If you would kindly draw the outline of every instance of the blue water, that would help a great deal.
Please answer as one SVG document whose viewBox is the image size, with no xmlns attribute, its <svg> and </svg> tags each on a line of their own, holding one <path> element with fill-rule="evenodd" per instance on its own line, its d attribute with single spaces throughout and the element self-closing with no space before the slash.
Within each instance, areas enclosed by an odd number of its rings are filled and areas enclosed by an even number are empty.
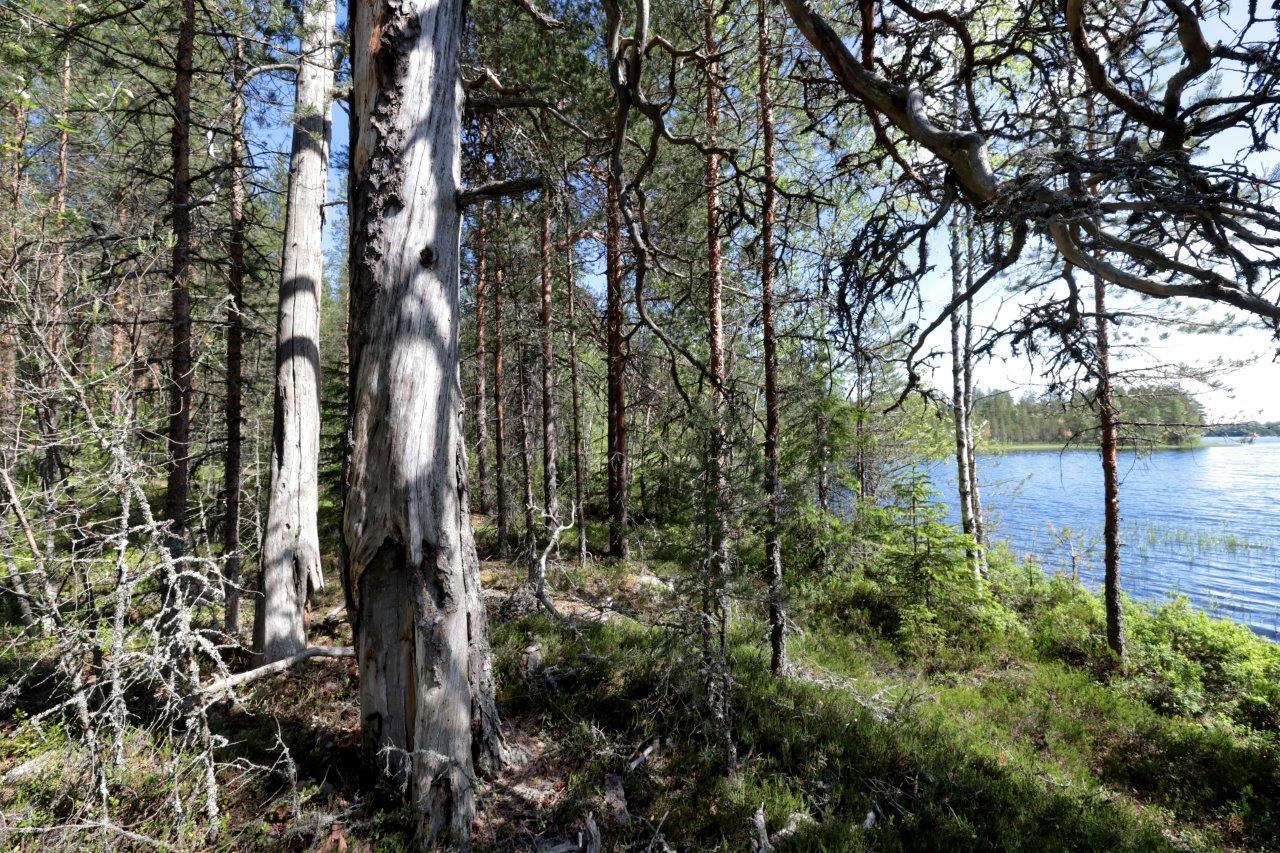
<svg viewBox="0 0 1280 853">
<path fill-rule="evenodd" d="M 1179 593 L 1207 612 L 1241 622 L 1263 636 L 1280 639 L 1280 439 L 1272 438 L 1245 444 L 1209 439 L 1200 448 L 1120 453 L 1121 492 L 1122 586 L 1135 599 L 1157 602 Z M 1036 451 L 979 456 L 979 475 L 987 527 L 993 538 L 1005 540 L 1019 557 L 1033 557 L 1049 572 L 1077 573 L 1087 583 L 1097 586 L 1102 578 L 1103 493 L 1099 453 L 1094 450 Z M 959 524 L 954 460 L 935 465 L 930 474 L 946 505 L 950 522 Z"/>
</svg>

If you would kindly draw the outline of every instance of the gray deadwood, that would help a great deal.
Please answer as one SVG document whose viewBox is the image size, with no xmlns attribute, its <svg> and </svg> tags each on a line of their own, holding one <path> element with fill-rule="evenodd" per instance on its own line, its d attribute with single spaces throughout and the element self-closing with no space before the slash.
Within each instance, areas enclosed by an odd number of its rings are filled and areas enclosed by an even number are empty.
<svg viewBox="0 0 1280 853">
<path fill-rule="evenodd" d="M 310 589 L 320 588 L 323 582 L 317 529 L 321 383 L 319 337 L 323 266 L 322 236 L 329 147 L 329 107 L 334 78 L 331 44 L 335 20 L 334 0 L 311 0 L 303 5 L 303 36 L 298 72 L 278 314 L 270 496 L 261 559 L 261 594 L 255 616 L 254 651 L 264 664 L 295 654 L 305 647 L 304 606 Z"/>
<path fill-rule="evenodd" d="M 770 78 L 773 55 L 769 29 L 769 5 L 767 0 L 759 0 L 757 11 L 758 46 L 758 90 L 764 166 L 763 206 L 761 222 L 761 310 L 764 365 L 765 421 L 764 449 L 765 465 L 764 486 L 768 512 L 765 542 L 765 577 L 768 588 L 767 598 L 772 672 L 778 675 L 787 671 L 786 622 L 781 543 L 782 518 L 779 451 L 780 419 L 774 285 L 774 232 L 776 221 L 776 201 L 775 134 Z"/>
<path fill-rule="evenodd" d="M 952 407 L 958 492 L 963 533 L 977 537 L 973 518 L 971 461 L 968 411 L 965 404 L 966 395 L 965 386 L 966 363 L 971 356 L 964 346 L 963 316 L 958 311 L 951 313 L 950 322 L 952 366 Z M 963 294 L 962 227 L 960 216 L 953 214 L 950 226 L 950 256 L 953 299 Z M 982 576 L 983 570 L 976 549 L 967 554 L 968 561 L 978 575 Z"/>
<path fill-rule="evenodd" d="M 556 382 L 552 330 L 553 300 L 553 284 L 551 246 L 551 201 L 545 198 L 542 213 L 540 248 L 540 307 L 539 322 L 542 375 L 542 418 L 543 452 L 542 459 L 544 502 L 547 535 L 552 536 L 559 523 L 559 497 L 557 463 L 557 428 L 555 397 Z"/>
<path fill-rule="evenodd" d="M 475 770 L 497 760 L 497 724 L 488 683 L 488 651 L 466 495 L 460 421 L 458 278 L 461 90 L 459 67 L 464 0 L 370 0 L 353 8 L 353 82 L 351 171 L 352 282 L 349 344 L 353 377 L 349 458 L 343 531 L 346 556 L 344 575 L 361 677 L 360 700 L 365 755 L 393 782 L 403 785 L 416 817 L 417 844 L 424 847 L 466 847 L 475 810 Z"/>
</svg>

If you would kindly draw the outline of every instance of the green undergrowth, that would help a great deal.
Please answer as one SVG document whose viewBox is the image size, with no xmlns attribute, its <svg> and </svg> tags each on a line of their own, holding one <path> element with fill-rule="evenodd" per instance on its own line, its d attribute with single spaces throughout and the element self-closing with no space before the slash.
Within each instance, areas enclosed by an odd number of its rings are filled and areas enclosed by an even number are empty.
<svg viewBox="0 0 1280 853">
<path fill-rule="evenodd" d="M 627 619 L 581 625 L 578 634 L 537 615 L 493 626 L 504 714 L 538 730 L 569 769 L 568 792 L 546 819 L 549 825 L 581 826 L 587 812 L 604 813 L 603 782 L 612 774 L 622 778 L 633 822 L 609 829 L 617 845 L 643 845 L 659 830 L 671 844 L 690 849 L 747 849 L 755 835 L 752 816 L 762 805 L 771 833 L 792 822 L 797 830 L 778 845 L 795 850 L 918 849 L 1280 849 L 1280 647 L 1233 623 L 1212 619 L 1178 599 L 1154 608 L 1127 601 L 1128 667 L 1123 673 L 1106 646 L 1101 596 L 1066 578 L 1050 578 L 995 549 L 987 578 L 979 582 L 965 560 L 967 542 L 907 493 L 896 508 L 847 526 L 821 516 L 798 520 L 788 532 L 793 676 L 779 680 L 769 674 L 758 614 L 742 607 L 731 631 L 733 728 L 741 759 L 737 771 L 726 775 L 706 726 L 692 641 L 671 619 L 658 628 Z M 740 573 L 737 590 L 742 600 L 759 599 L 748 570 Z M 629 770 L 634 755 L 657 738 L 657 756 Z M 740 565 L 751 566 L 755 542 L 741 542 Z M 540 650 L 535 668 L 526 657 L 531 640 Z"/>
<path fill-rule="evenodd" d="M 558 598 L 592 602 L 567 623 L 513 606 L 526 569 L 511 563 L 485 561 L 485 584 L 494 590 L 491 629 L 501 714 L 513 749 L 527 754 L 482 790 L 479 850 L 526 850 L 576 837 L 592 814 L 610 849 L 654 849 L 659 835 L 677 850 L 750 850 L 759 808 L 779 850 L 1049 850 L 1280 849 L 1280 647 L 1176 600 L 1154 608 L 1127 602 L 1128 667 L 1121 673 L 1106 645 L 1101 597 L 1067 578 L 1051 578 L 993 548 L 988 578 L 978 580 L 965 557 L 971 543 L 942 523 L 923 492 L 907 483 L 888 506 L 847 523 L 816 512 L 790 519 L 785 539 L 792 673 L 782 680 L 769 674 L 758 600 L 759 539 L 744 535 L 735 548 L 735 615 L 729 635 L 732 717 L 739 766 L 727 773 L 704 711 L 698 644 L 682 601 L 696 581 L 697 531 L 654 528 L 631 562 L 573 561 L 575 541 L 567 536 L 550 580 Z M 112 814 L 122 825 L 184 849 L 326 849 L 401 849 L 409 842 L 409 817 L 394 794 L 373 789 L 361 766 L 355 667 L 348 661 L 312 661 L 248 690 L 245 703 L 213 708 L 211 724 L 220 738 L 222 807 L 217 838 L 205 836 L 197 814 L 176 822 L 167 807 L 169 747 L 134 727 Z M 16 735 L 21 714 L 6 721 L 0 772 L 47 752 L 58 757 L 0 796 L 8 825 L 33 828 L 84 822 L 84 811 L 65 794 L 77 771 L 77 748 L 56 722 Z M 343 620 L 316 620 L 312 640 L 324 644 L 350 643 Z M 676 582 L 673 595 L 634 581 L 642 572 Z M 20 849 L 36 849 L 53 835 L 9 835 Z M 626 821 L 604 793 L 620 785 L 625 795 Z M 340 606 L 336 584 L 314 611 L 318 616 Z M 82 835 L 57 836 L 109 846 L 112 838 Z M 600 548 L 606 531 L 593 525 L 589 544 Z M 23 663 L 0 656 L 11 673 Z M 493 533 L 480 526 L 482 551 Z"/>
</svg>

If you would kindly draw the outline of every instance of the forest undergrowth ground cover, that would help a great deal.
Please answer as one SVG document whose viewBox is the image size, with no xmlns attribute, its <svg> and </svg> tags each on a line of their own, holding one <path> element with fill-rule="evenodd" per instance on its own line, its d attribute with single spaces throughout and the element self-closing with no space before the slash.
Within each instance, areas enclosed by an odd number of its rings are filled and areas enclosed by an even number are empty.
<svg viewBox="0 0 1280 853">
<path fill-rule="evenodd" d="M 1210 619 L 1177 602 L 1152 610 L 1130 607 L 1133 662 L 1127 677 L 1109 671 L 1098 597 L 1065 579 L 1047 579 L 997 555 L 987 587 L 966 597 L 937 578 L 923 605 L 900 596 L 875 572 L 835 572 L 792 579 L 792 676 L 779 681 L 768 673 L 763 624 L 744 606 L 732 623 L 733 723 L 740 759 L 736 773 L 724 775 L 703 726 L 695 645 L 668 589 L 690 580 L 680 564 L 657 549 L 629 562 L 554 566 L 548 577 L 561 618 L 549 616 L 525 592 L 525 565 L 483 562 L 500 699 L 511 761 L 498 778 L 484 782 L 475 847 L 494 850 L 570 850 L 596 826 L 606 849 L 745 850 L 759 845 L 760 819 L 776 849 L 1278 849 L 1280 841 L 1280 649 L 1235 625 Z M 228 762 L 222 769 L 223 829 L 213 841 L 187 833 L 166 808 L 165 745 L 132 739 L 131 801 L 115 804 L 120 825 L 177 849 L 400 850 L 409 842 L 410 818 L 391 790 L 371 796 L 360 768 L 360 725 L 353 660 L 311 660 L 215 706 L 213 721 Z M 0 834 L 13 849 L 49 848 L 58 827 L 75 819 L 66 792 L 76 750 L 55 726 L 24 727 L 22 706 L 5 710 L 0 755 Z M 350 643 L 336 583 L 312 607 L 313 644 Z M 140 844 L 119 837 L 101 845 L 128 850 Z"/>
</svg>

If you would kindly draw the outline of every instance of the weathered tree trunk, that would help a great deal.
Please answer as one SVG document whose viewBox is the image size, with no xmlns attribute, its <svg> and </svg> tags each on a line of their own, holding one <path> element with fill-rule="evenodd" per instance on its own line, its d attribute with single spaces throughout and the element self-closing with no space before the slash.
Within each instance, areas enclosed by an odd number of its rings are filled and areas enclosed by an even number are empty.
<svg viewBox="0 0 1280 853">
<path fill-rule="evenodd" d="M 727 689 L 726 629 L 727 625 L 728 525 L 727 441 L 726 436 L 727 396 L 723 318 L 723 286 L 719 187 L 720 175 L 720 155 L 713 150 L 706 155 L 705 167 L 706 191 L 706 231 L 708 258 L 707 305 L 709 344 L 708 372 L 711 389 L 711 401 L 706 502 L 709 528 L 708 565 L 702 593 L 703 651 L 707 683 L 707 695 L 712 728 L 727 767 L 736 766 L 736 752 L 732 737 Z M 718 62 L 710 62 L 707 69 L 705 115 L 709 136 L 714 143 L 719 116 Z M 706 55 L 714 56 L 718 49 L 715 33 L 716 6 L 713 0 L 706 0 L 704 21 L 704 47 Z"/>
<path fill-rule="evenodd" d="M 8 105 L 13 119 L 12 129 L 6 129 L 7 145 L 0 147 L 0 153 L 8 152 L 12 159 L 5 164 L 7 201 L 9 209 L 7 242 L 5 246 L 5 255 L 1 260 L 9 270 L 16 269 L 20 261 L 20 222 L 24 177 L 24 152 L 29 123 L 28 111 L 21 99 L 15 99 Z M 17 389 L 18 373 L 17 354 L 17 338 L 13 326 L 5 321 L 0 331 L 0 390 L 0 411 L 5 421 L 1 426 L 8 427 L 8 421 L 19 411 Z M 2 303 L 4 318 L 7 322 L 12 308 L 9 299 Z"/>
<path fill-rule="evenodd" d="M 559 514 L 559 492 L 557 466 L 557 424 L 556 420 L 554 355 L 552 330 L 553 290 L 551 241 L 551 203 L 549 198 L 543 198 L 540 249 L 540 265 L 541 287 L 539 316 L 542 371 L 542 465 L 545 523 L 548 537 L 556 536 Z"/>
<path fill-rule="evenodd" d="M 48 350 L 56 360 L 62 357 L 66 342 L 64 308 L 67 255 L 64 245 L 63 222 L 67 212 L 67 195 L 69 172 L 69 110 L 72 75 L 70 44 L 69 40 L 62 51 L 60 87 L 59 96 L 56 188 L 53 209 L 53 239 L 55 246 L 53 255 L 47 306 L 49 321 L 45 339 Z M 51 393 L 38 409 L 44 447 L 41 469 L 45 490 L 51 497 L 53 486 L 63 479 L 62 447 L 59 440 L 61 416 L 57 395 Z M 53 391 L 58 383 L 57 368 L 51 365 L 41 379 Z M 72 11 L 68 4 L 68 22 Z"/>
<path fill-rule="evenodd" d="M 504 268 L 497 264 L 494 274 L 494 403 L 495 484 L 496 528 L 498 555 L 503 558 L 507 555 L 509 543 L 509 506 L 506 479 L 505 422 L 505 389 L 504 362 L 505 352 L 502 322 Z"/>
<path fill-rule="evenodd" d="M 496 690 L 492 668 L 492 657 L 487 628 L 487 619 L 480 576 L 480 566 L 474 538 L 474 532 L 469 511 L 469 482 L 465 435 L 460 422 L 458 430 L 457 459 L 459 501 L 462 511 L 461 545 L 464 568 L 468 630 L 467 666 L 471 695 L 471 748 L 474 770 L 486 776 L 498 771 L 507 756 L 496 705 Z"/>
<path fill-rule="evenodd" d="M 1120 511 L 1117 449 L 1118 433 L 1118 418 L 1113 399 L 1109 359 L 1109 343 L 1106 314 L 1105 281 L 1094 276 L 1095 322 L 1097 341 L 1097 363 L 1098 385 L 1097 400 L 1100 422 L 1100 444 L 1104 482 L 1105 517 L 1104 524 L 1104 594 L 1108 645 L 1121 669 L 1126 666 L 1126 643 L 1121 596 L 1120 557 Z"/>
<path fill-rule="evenodd" d="M 620 188 L 616 177 L 611 172 L 606 183 L 606 289 L 607 432 L 608 498 L 610 521 L 609 555 L 624 560 L 629 557 L 629 464 L 627 444 L 626 405 L 624 372 L 626 363 L 624 329 L 624 302 L 621 257 L 621 215 L 619 205 Z"/>
<path fill-rule="evenodd" d="M 758 0 L 758 62 L 760 119 L 763 145 L 764 179 L 761 231 L 761 286 L 765 411 L 764 453 L 765 461 L 764 488 L 767 504 L 767 527 L 765 539 L 765 577 L 768 588 L 768 609 L 772 672 L 781 675 L 788 669 L 785 604 L 780 538 L 781 532 L 781 496 L 780 492 L 778 371 L 775 332 L 774 275 L 774 231 L 776 215 L 775 184 L 775 137 L 770 81 L 772 59 L 767 0 Z"/>
<path fill-rule="evenodd" d="M 816 498 L 819 509 L 826 513 L 829 505 L 828 427 L 825 400 L 820 399 L 814 422 L 814 440 L 816 460 Z M 855 477 L 861 477 L 859 462 L 860 456 L 855 446 Z"/>
<path fill-rule="evenodd" d="M 172 226 L 174 237 L 172 260 L 171 352 L 165 517 L 169 524 L 167 547 L 171 555 L 179 555 L 184 551 L 190 468 L 190 412 L 193 396 L 193 376 L 190 309 L 191 249 L 190 107 L 193 66 L 195 15 L 195 0 L 183 0 L 175 57 L 175 73 L 173 89 L 173 122 L 171 136 L 172 170 Z"/>
<path fill-rule="evenodd" d="M 226 366 L 224 417 L 226 435 L 226 449 L 224 459 L 223 571 L 224 575 L 224 631 L 234 638 L 239 631 L 241 567 L 240 535 L 242 480 L 242 419 L 243 317 L 243 288 L 246 269 L 245 258 L 244 137 L 243 132 L 244 112 L 243 87 L 245 83 L 244 50 L 243 39 L 237 36 L 234 44 L 230 155 L 230 226 L 228 244 L 228 301 L 225 332 Z"/>
<path fill-rule="evenodd" d="M 466 847 L 475 810 L 474 775 L 478 754 L 489 756 L 496 719 L 478 719 L 475 702 L 485 661 L 484 618 L 467 512 L 460 421 L 458 274 L 461 92 L 459 65 L 464 3 L 460 0 L 372 0 L 356 4 L 353 15 L 351 367 L 355 378 L 351 393 L 351 434 L 343 531 L 347 559 L 344 574 L 361 675 L 360 695 L 364 745 L 368 759 L 394 781 L 405 784 L 416 820 L 417 844 L 423 847 Z"/>
<path fill-rule="evenodd" d="M 585 473 L 584 444 L 582 430 L 580 371 L 575 319 L 576 288 L 574 266 L 574 239 L 569 233 L 569 223 L 566 219 L 566 286 L 568 337 L 570 364 L 572 435 L 574 458 L 574 480 L 578 558 L 580 565 L 585 565 L 588 553 L 587 546 L 585 508 Z"/>
<path fill-rule="evenodd" d="M 335 17 L 333 0 L 311 0 L 303 3 L 302 34 L 297 81 L 277 327 L 271 486 L 261 558 L 261 591 L 255 616 L 254 652 L 261 664 L 289 657 L 305 648 L 304 607 L 311 590 L 323 586 L 318 530 L 318 478 L 321 374 L 319 336 L 323 272 L 322 234 L 327 185 L 330 98 L 334 77 L 331 43 Z"/>
<path fill-rule="evenodd" d="M 16 268 L 19 261 L 19 220 L 21 205 L 23 165 L 23 155 L 28 124 L 26 107 L 19 99 L 15 99 L 8 105 L 13 121 L 12 128 L 5 128 L 6 139 L 12 140 L 9 145 L 0 147 L 0 156 L 7 152 L 13 159 L 4 163 L 6 200 L 9 210 L 7 239 L 4 257 L 0 259 L 8 269 Z M 1 304 L 4 322 L 0 331 L 0 402 L 0 412 L 4 417 L 4 427 L 17 410 L 17 377 L 16 336 L 9 320 L 12 304 L 7 299 Z"/>
<path fill-rule="evenodd" d="M 978 558 L 984 577 L 987 569 L 986 540 L 976 455 L 976 438 L 973 425 L 974 404 L 973 397 L 974 386 L 973 365 L 974 351 L 973 346 L 974 312 L 973 300 L 969 299 L 965 306 L 964 337 L 963 349 L 964 353 L 964 407 L 967 426 L 969 491 L 974 536 L 979 546 Z M 967 221 L 966 242 L 965 287 L 966 291 L 973 286 L 974 254 L 973 221 L 970 215 Z"/>
<path fill-rule="evenodd" d="M 477 434 L 478 506 L 480 512 L 486 514 L 490 511 L 489 496 L 489 406 L 487 388 L 487 268 L 488 228 L 485 219 L 487 207 L 482 205 L 477 208 L 476 217 L 477 222 L 476 243 L 474 250 L 476 261 L 475 306 L 476 341 L 474 370 L 477 402 L 475 412 Z"/>
<path fill-rule="evenodd" d="M 965 382 L 966 362 L 969 356 L 963 345 L 963 318 L 958 310 L 951 313 L 950 324 L 952 367 L 952 406 L 957 484 L 963 533 L 975 536 L 971 493 L 970 450 L 968 412 L 965 402 Z M 952 299 L 959 298 L 964 291 L 964 276 L 961 243 L 961 222 L 959 216 L 953 212 L 949 232 L 952 290 Z M 976 549 L 971 548 L 967 553 L 968 564 L 981 577 L 982 570 Z"/>
<path fill-rule="evenodd" d="M 524 528 L 522 534 L 522 549 L 529 558 L 530 580 L 534 580 L 535 564 L 532 558 L 537 549 L 538 535 L 534 489 L 533 435 L 534 431 L 534 409 L 531 348 L 525 341 L 521 341 L 519 349 L 520 458 L 524 508 Z M 521 305 L 517 303 L 517 325 L 523 328 Z"/>
</svg>

